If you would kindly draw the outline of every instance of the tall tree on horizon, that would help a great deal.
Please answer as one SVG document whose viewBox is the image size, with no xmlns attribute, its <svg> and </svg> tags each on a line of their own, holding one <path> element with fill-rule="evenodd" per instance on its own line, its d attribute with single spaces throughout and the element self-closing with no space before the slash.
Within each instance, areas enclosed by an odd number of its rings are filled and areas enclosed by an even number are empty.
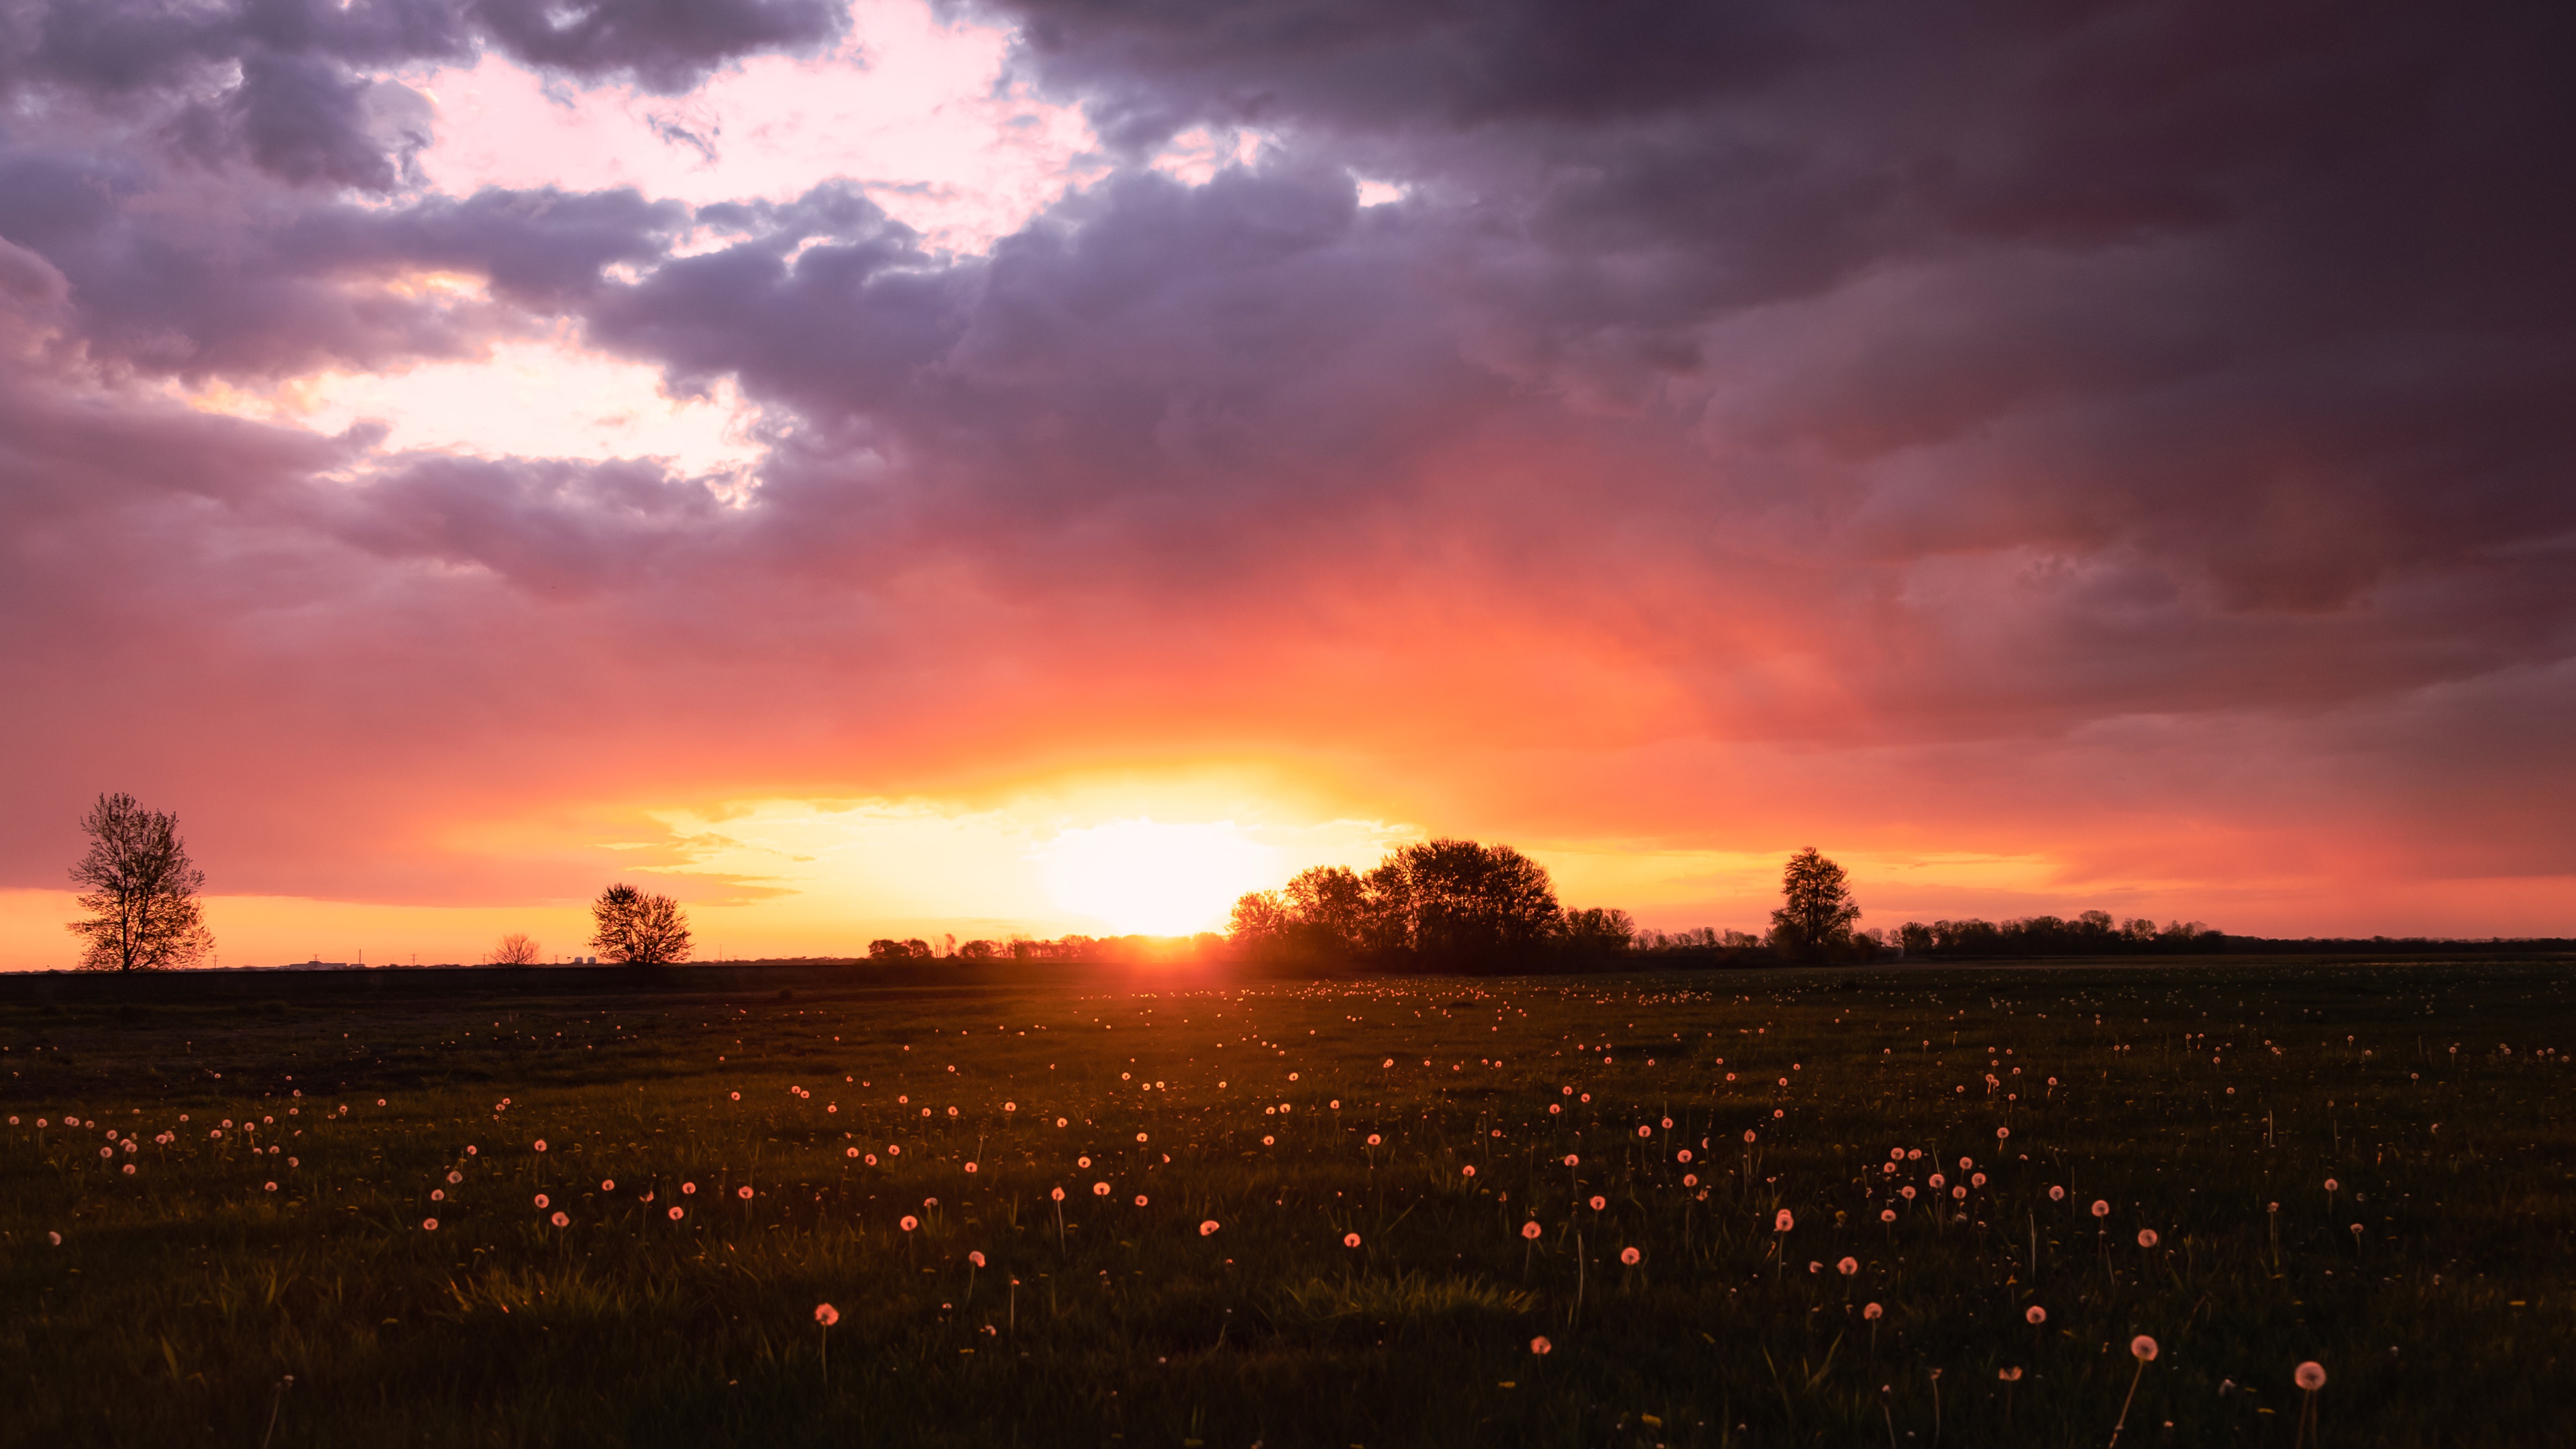
<svg viewBox="0 0 2576 1449">
<path fill-rule="evenodd" d="M 195 895 L 205 880 L 176 832 L 175 814 L 145 810 L 132 795 L 102 793 L 81 826 L 92 842 L 87 854 L 69 870 L 72 881 L 86 889 L 76 899 L 91 918 L 66 924 L 84 943 L 79 969 L 125 972 L 184 968 L 205 958 L 215 945 Z"/>
<path fill-rule="evenodd" d="M 1846 871 L 1810 845 L 1788 858 L 1783 875 L 1784 905 L 1773 912 L 1774 939 L 1782 954 L 1792 959 L 1813 959 L 1849 945 L 1861 913 L 1850 892 Z"/>
<path fill-rule="evenodd" d="M 591 944 L 611 961 L 650 966 L 671 964 L 687 959 L 691 949 L 691 935 L 684 912 L 672 897 L 642 891 L 622 882 L 609 886 L 592 906 L 596 928 Z"/>
</svg>

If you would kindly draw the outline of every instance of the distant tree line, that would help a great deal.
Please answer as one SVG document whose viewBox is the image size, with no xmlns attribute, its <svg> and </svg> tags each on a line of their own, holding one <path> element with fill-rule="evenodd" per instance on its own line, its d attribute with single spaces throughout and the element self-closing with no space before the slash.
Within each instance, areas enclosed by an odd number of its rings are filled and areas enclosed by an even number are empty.
<svg viewBox="0 0 2576 1449">
<path fill-rule="evenodd" d="M 1435 972 L 1478 973 L 1606 966 L 1627 953 L 1636 928 L 1624 910 L 1562 908 L 1546 870 L 1510 846 L 1441 839 L 1401 847 L 1364 874 L 1345 867 L 1316 867 L 1300 873 L 1278 890 L 1247 893 L 1233 907 L 1227 940 L 1238 953 L 1257 961 L 1305 966 L 1350 965 Z"/>
<path fill-rule="evenodd" d="M 2049 914 L 2008 920 L 1999 924 L 1977 919 L 1907 922 L 1891 934 L 1891 942 L 1907 957 L 2004 957 L 2205 954 L 2226 950 L 2231 938 L 2199 922 L 2171 922 L 2161 927 L 2146 917 L 2117 923 L 2108 912 L 2090 910 L 2069 921 Z"/>
</svg>

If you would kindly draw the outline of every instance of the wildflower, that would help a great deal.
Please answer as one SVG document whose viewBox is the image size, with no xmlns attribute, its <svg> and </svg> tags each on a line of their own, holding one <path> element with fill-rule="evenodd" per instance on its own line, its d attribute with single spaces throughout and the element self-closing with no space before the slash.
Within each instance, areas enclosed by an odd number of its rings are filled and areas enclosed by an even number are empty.
<svg viewBox="0 0 2576 1449">
<path fill-rule="evenodd" d="M 1141 1132 L 1136 1135 L 1136 1141 L 1140 1144 L 1148 1142 L 1148 1134 Z"/>
<path fill-rule="evenodd" d="M 2002 1368 L 1998 1370 L 1998 1378 L 2000 1382 L 2011 1383 L 2018 1382 L 2024 1373 L 2019 1366 Z"/>
<path fill-rule="evenodd" d="M 1532 1220 L 1525 1223 L 1521 1231 L 1521 1235 L 1526 1240 L 1535 1240 L 1541 1236 L 1543 1229 L 1537 1221 Z"/>
<path fill-rule="evenodd" d="M 2044 1324 L 2048 1316 L 2046 1310 L 2041 1306 L 2033 1305 L 2025 1313 L 2026 1322 L 2033 1326 Z"/>
<path fill-rule="evenodd" d="M 1546 1336 L 1542 1335 L 1534 1337 L 1530 1342 L 1530 1351 L 1535 1355 L 1544 1356 L 1552 1351 L 1552 1344 Z"/>
<path fill-rule="evenodd" d="M 1265 1135 L 1262 1140 L 1263 1146 L 1270 1146 L 1275 1145 L 1275 1137 L 1270 1135 Z"/>
<path fill-rule="evenodd" d="M 1092 1165 L 1091 1160 L 1088 1156 L 1079 1156 L 1077 1159 L 1077 1166 L 1081 1168 L 1087 1168 Z"/>
<path fill-rule="evenodd" d="M 1343 1237 L 1343 1245 L 1349 1249 L 1357 1249 L 1361 1244 L 1361 1236 L 1355 1232 L 1349 1232 Z"/>
<path fill-rule="evenodd" d="M 1756 1140 L 1756 1133 L 1751 1129 L 1747 1129 L 1744 1135 L 1744 1141 L 1748 1144 L 1753 1144 Z"/>
<path fill-rule="evenodd" d="M 1838 1272 L 1845 1276 L 1852 1276 L 1856 1274 L 1860 1266 L 1856 1258 L 1851 1256 L 1846 1256 L 1837 1263 Z"/>
<path fill-rule="evenodd" d="M 128 1163 L 123 1166 L 122 1171 L 124 1175 L 134 1175 L 136 1172 L 136 1164 Z"/>
<path fill-rule="evenodd" d="M 1999 1127 L 1996 1132 L 1996 1135 L 1999 1140 L 2008 1139 L 2010 1135 L 2010 1129 L 2007 1127 Z M 2018 1378 L 2018 1370 L 2014 1370 L 2014 1376 Z"/>
<path fill-rule="evenodd" d="M 815 1322 L 826 1328 L 836 1325 L 840 1317 L 836 1308 L 827 1302 L 818 1304 L 814 1311 Z"/>
<path fill-rule="evenodd" d="M 1620 1259 L 1625 1266 L 1636 1266 L 1641 1261 L 1641 1254 L 1637 1248 L 1631 1246 L 1623 1249 L 1620 1255 Z"/>
<path fill-rule="evenodd" d="M 2329 1178 L 2324 1181 L 2324 1189 L 2330 1193 L 2333 1193 L 2339 1190 L 2339 1184 L 2336 1179 Z"/>
<path fill-rule="evenodd" d="M 1641 1138 L 1650 1138 L 1653 1128 L 1649 1125 L 1640 1125 L 1637 1131 L 1637 1135 Z"/>
<path fill-rule="evenodd" d="M 739 1091 L 730 1092 L 730 1099 L 737 1102 L 741 1100 L 741 1095 Z"/>
</svg>

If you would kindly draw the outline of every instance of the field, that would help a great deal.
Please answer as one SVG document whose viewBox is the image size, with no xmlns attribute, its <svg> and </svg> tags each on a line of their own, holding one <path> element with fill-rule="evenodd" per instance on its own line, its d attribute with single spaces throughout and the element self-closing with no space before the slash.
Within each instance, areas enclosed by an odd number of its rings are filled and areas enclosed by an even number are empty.
<svg viewBox="0 0 2576 1449">
<path fill-rule="evenodd" d="M 821 970 L 683 969 L 661 983 L 570 972 L 0 982 L 0 1437 L 13 1444 L 896 1444 L 1214 1446 L 2084 1444 L 2187 1445 L 2479 1445 L 2565 1441 L 2576 1267 L 2566 963 L 2201 963 L 1304 983 L 990 976 L 925 987 Z M 2292 1381 L 2304 1360 L 2328 1373 L 2312 1402 Z"/>
</svg>

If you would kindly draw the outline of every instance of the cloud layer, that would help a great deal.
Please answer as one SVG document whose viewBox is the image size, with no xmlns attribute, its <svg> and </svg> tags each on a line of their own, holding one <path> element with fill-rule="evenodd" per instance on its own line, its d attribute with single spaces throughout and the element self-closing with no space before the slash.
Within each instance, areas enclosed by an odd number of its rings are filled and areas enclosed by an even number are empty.
<svg viewBox="0 0 2576 1449">
<path fill-rule="evenodd" d="M 991 800 L 1060 773 L 1234 763 L 1278 772 L 1314 811 L 1506 836 L 1567 853 L 1832 848 L 1891 862 L 1961 852 L 2042 862 L 2023 886 L 1884 884 L 1925 911 L 2130 904 L 2245 929 L 2566 931 L 2576 859 L 2562 721 L 2576 700 L 2574 201 L 2555 177 L 2576 118 L 2548 66 L 2570 23 L 2550 12 L 1862 7 L 1031 3 L 976 13 L 1019 34 L 1012 83 L 1086 110 L 1101 147 L 1030 222 L 979 253 L 936 249 L 850 177 L 817 174 L 802 195 L 695 204 L 556 182 L 449 195 L 418 175 L 440 115 L 401 75 L 491 57 L 546 75 L 567 99 L 683 95 L 745 57 L 868 42 L 868 12 L 790 0 L 715 5 L 64 0 L 0 10 L 0 653 L 13 680 L 0 885 L 53 886 L 84 798 L 117 787 L 179 806 L 223 888 L 368 901 L 508 902 L 584 892 L 618 823 L 742 798 Z M 366 423 L 332 432 L 211 412 L 208 399 L 488 357 L 496 344 L 566 336 L 587 353 L 652 366 L 674 394 L 739 396 L 761 460 L 749 476 L 694 475 L 656 458 L 389 451 Z M 1201 185 L 1150 164 L 1186 132 L 1252 138 Z M 1676 925 L 1739 894 L 1682 882 L 1646 888 Z M 1404 188 L 1363 207 L 1358 177 Z"/>
</svg>

